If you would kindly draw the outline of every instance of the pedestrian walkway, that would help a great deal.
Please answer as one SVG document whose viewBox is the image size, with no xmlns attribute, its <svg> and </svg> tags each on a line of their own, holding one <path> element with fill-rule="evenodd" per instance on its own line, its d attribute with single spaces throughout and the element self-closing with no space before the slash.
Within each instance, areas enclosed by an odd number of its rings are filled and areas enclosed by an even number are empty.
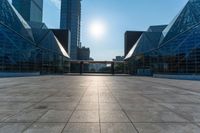
<svg viewBox="0 0 200 133">
<path fill-rule="evenodd" d="M 12 78 L 4 78 L 0 79 L 0 133 L 200 133 L 200 81 L 192 81 L 161 79 L 143 77 L 121 76 L 91 76 L 46 76 L 34 77 Z"/>
</svg>

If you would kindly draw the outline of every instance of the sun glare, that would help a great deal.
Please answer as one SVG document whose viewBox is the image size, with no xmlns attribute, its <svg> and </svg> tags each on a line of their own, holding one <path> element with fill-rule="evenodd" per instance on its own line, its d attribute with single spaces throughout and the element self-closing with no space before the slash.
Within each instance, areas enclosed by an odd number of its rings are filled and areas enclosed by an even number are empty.
<svg viewBox="0 0 200 133">
<path fill-rule="evenodd" d="M 90 32 L 91 36 L 95 38 L 95 39 L 99 39 L 103 37 L 105 33 L 106 28 L 104 23 L 100 21 L 95 21 L 91 23 L 90 28 Z"/>
</svg>

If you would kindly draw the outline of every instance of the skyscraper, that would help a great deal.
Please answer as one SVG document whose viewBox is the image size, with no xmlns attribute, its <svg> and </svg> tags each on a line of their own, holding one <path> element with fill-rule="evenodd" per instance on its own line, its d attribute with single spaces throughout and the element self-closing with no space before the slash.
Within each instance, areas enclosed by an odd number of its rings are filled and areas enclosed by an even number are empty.
<svg viewBox="0 0 200 133">
<path fill-rule="evenodd" d="M 78 56 L 78 48 L 80 44 L 80 30 L 81 12 L 81 0 L 61 0 L 61 13 L 60 28 L 63 29 L 69 29 L 71 32 L 71 41 L 70 52 L 70 56 L 72 60 L 76 60 Z"/>
<path fill-rule="evenodd" d="M 12 3 L 13 5 L 26 21 L 31 22 L 29 21 L 36 22 L 42 22 L 43 12 L 43 0 L 12 0 Z"/>
</svg>

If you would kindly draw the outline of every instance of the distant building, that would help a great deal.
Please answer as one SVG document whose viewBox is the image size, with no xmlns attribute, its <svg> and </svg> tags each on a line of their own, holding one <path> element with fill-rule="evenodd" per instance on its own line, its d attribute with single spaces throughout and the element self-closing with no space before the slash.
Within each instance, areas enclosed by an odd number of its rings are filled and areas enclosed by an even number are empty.
<svg viewBox="0 0 200 133">
<path fill-rule="evenodd" d="M 61 13 L 60 28 L 63 29 L 69 29 L 71 33 L 71 38 L 70 55 L 71 59 L 74 60 L 78 59 L 78 48 L 80 45 L 80 31 L 81 13 L 81 0 L 61 0 Z"/>
<path fill-rule="evenodd" d="M 105 64 L 90 64 L 89 67 L 90 72 L 103 72 L 101 70 L 105 69 L 106 67 L 107 69 L 107 65 Z"/>
<path fill-rule="evenodd" d="M 62 45 L 67 52 L 70 53 L 70 49 L 71 39 L 70 41 L 71 37 L 71 34 L 69 30 L 61 29 L 52 29 L 52 30 L 54 34 Z"/>
<path fill-rule="evenodd" d="M 128 31 L 125 33 L 124 44 L 124 48 L 125 52 L 124 50 L 124 56 L 126 56 L 130 50 L 140 37 L 141 36 L 143 32 L 141 31 Z"/>
<path fill-rule="evenodd" d="M 85 47 L 80 47 L 82 48 L 78 48 L 78 60 L 90 60 L 90 49 Z M 88 64 L 84 64 L 83 72 L 84 71 L 85 72 L 89 72 L 89 67 L 90 65 Z"/>
<path fill-rule="evenodd" d="M 94 60 L 91 56 L 89 60 L 91 61 L 95 61 Z"/>
<path fill-rule="evenodd" d="M 12 3 L 13 5 L 22 16 L 27 22 L 33 21 L 34 22 L 42 22 L 43 12 L 43 0 L 12 0 Z"/>
<path fill-rule="evenodd" d="M 116 58 L 112 60 L 115 61 L 123 61 L 124 60 L 124 56 L 116 56 Z"/>
<path fill-rule="evenodd" d="M 85 47 L 80 47 L 82 48 L 78 48 L 78 60 L 90 60 L 90 49 Z"/>
</svg>

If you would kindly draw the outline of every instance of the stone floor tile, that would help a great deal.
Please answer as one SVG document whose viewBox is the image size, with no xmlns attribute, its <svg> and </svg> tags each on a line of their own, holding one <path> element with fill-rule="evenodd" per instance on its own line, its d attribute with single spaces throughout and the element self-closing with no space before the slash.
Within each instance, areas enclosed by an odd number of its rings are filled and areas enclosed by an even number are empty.
<svg viewBox="0 0 200 133">
<path fill-rule="evenodd" d="M 99 116 L 98 111 L 75 111 L 72 116 L 69 122 L 99 122 Z"/>
<path fill-rule="evenodd" d="M 101 133 L 137 133 L 137 132 L 134 127 L 131 123 L 101 123 Z"/>
<path fill-rule="evenodd" d="M 172 124 L 168 123 L 135 123 L 137 130 L 138 128 L 139 133 L 198 133 L 200 132 L 200 128 L 194 125 L 186 123 L 170 123 Z"/>
<path fill-rule="evenodd" d="M 109 97 L 100 97 L 99 100 L 100 103 L 117 103 L 116 99 L 113 97 L 107 96 Z"/>
<path fill-rule="evenodd" d="M 119 104 L 115 103 L 100 103 L 100 110 L 102 111 L 115 110 L 122 110 L 122 109 Z"/>
<path fill-rule="evenodd" d="M 100 133 L 100 130 L 99 123 L 68 123 L 66 127 L 67 128 L 65 128 L 63 133 Z"/>
<path fill-rule="evenodd" d="M 5 111 L 0 111 L 0 121 L 2 122 L 9 117 L 10 117 L 16 114 L 17 112 L 18 114 L 18 111 L 14 111 L 10 110 L 11 111 L 7 110 Z"/>
<path fill-rule="evenodd" d="M 152 102 L 146 103 L 141 103 L 137 102 L 139 103 L 127 103 L 121 104 L 122 108 L 127 111 L 166 111 L 164 110 L 168 111 L 169 110 L 160 105 Z"/>
<path fill-rule="evenodd" d="M 83 104 L 79 104 L 76 109 L 76 110 L 83 111 L 98 111 L 99 107 L 98 108 L 98 103 L 81 103 Z"/>
<path fill-rule="evenodd" d="M 72 113 L 72 111 L 63 111 L 53 110 L 49 110 L 48 112 L 41 117 L 38 121 L 39 122 L 54 122 L 52 123 L 61 122 L 67 122 L 69 119 Z"/>
<path fill-rule="evenodd" d="M 100 121 L 103 122 L 130 122 L 130 121 L 123 111 L 100 111 Z"/>
<path fill-rule="evenodd" d="M 127 115 L 128 115 L 132 122 L 158 122 L 162 123 L 160 122 L 189 122 L 180 116 L 172 112 L 160 111 L 154 111 L 138 112 L 127 111 Z"/>
<path fill-rule="evenodd" d="M 7 119 L 6 122 L 33 122 L 35 121 L 40 117 L 47 111 L 45 110 L 26 110 L 28 111 L 21 112 Z"/>
<path fill-rule="evenodd" d="M 134 126 L 130 123 L 130 119 L 133 121 L 140 133 L 199 133 L 200 107 L 200 89 L 199 91 L 200 81 L 174 80 L 144 77 L 122 76 L 92 76 L 55 76 L 47 75 L 49 76 L 13 78 L 4 78 L 0 79 L 0 121 L 6 123 L 0 124 L 0 132 L 6 133 L 19 132 L 29 127 L 26 133 L 39 132 L 46 133 L 61 133 L 66 125 L 65 132 L 99 132 L 100 128 L 102 132 L 123 132 L 127 133 L 131 132 L 135 133 Z M 31 110 L 41 110 L 37 112 L 31 112 Z M 29 123 L 36 122 L 33 126 Z M 69 118 L 70 123 L 66 123 Z M 10 118 L 11 122 L 4 120 L 9 120 Z M 99 126 L 99 121 L 101 122 Z"/>
<path fill-rule="evenodd" d="M 177 112 L 181 115 L 185 117 L 183 118 L 185 118 L 191 122 L 200 122 L 200 112 Z"/>
<path fill-rule="evenodd" d="M 73 103 L 74 102 L 78 102 L 79 100 L 79 98 L 75 97 L 76 98 L 72 97 L 59 97 L 55 96 L 57 97 L 53 96 L 51 97 L 50 97 L 44 100 L 43 102 L 69 102 L 67 103 L 72 102 Z"/>
<path fill-rule="evenodd" d="M 44 102 L 37 104 L 32 108 L 37 109 L 41 107 L 44 107 L 45 109 L 52 110 L 67 110 L 72 111 L 77 107 L 75 106 L 79 103 L 72 103 L 68 102 L 70 103 L 62 102 Z"/>
<path fill-rule="evenodd" d="M 34 104 L 35 103 L 27 102 L 0 102 L 0 108 L 1 106 L 0 111 L 7 111 L 8 110 L 9 111 L 11 110 L 16 111 L 20 111 Z"/>
<path fill-rule="evenodd" d="M 25 131 L 24 133 L 61 133 L 61 132 L 63 129 L 65 125 L 64 123 L 36 123 L 34 124 L 26 130 Z"/>
<path fill-rule="evenodd" d="M 26 129 L 31 123 L 3 123 L 1 124 L 0 125 L 0 133 L 22 133 L 22 131 Z"/>
</svg>

